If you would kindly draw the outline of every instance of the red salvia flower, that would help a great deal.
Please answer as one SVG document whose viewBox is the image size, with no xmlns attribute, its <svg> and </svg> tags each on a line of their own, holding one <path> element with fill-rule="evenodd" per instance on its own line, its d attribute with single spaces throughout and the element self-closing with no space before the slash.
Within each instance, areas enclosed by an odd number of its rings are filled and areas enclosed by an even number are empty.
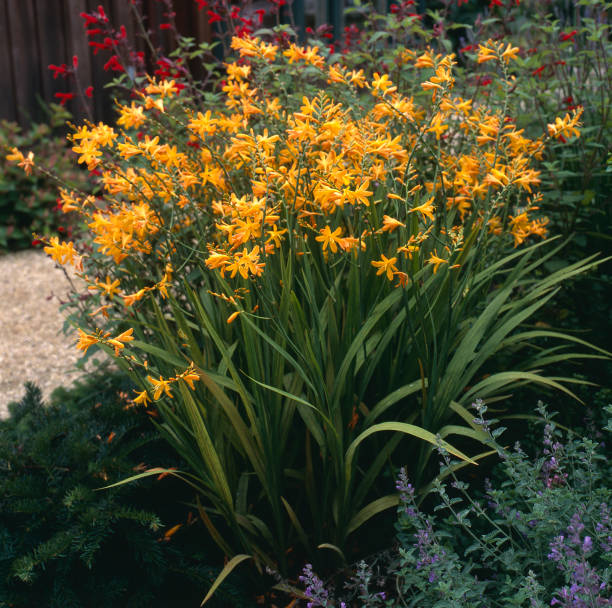
<svg viewBox="0 0 612 608">
<path fill-rule="evenodd" d="M 566 41 L 570 40 L 574 43 L 574 38 L 577 33 L 577 30 L 574 30 L 568 33 L 561 33 L 560 36 L 560 40 L 562 41 Z"/>
<path fill-rule="evenodd" d="M 538 76 L 538 78 L 540 78 L 542 77 L 542 73 L 546 66 L 544 65 L 542 66 L 541 66 L 532 72 L 532 76 Z"/>
<path fill-rule="evenodd" d="M 90 25 L 97 24 L 98 22 L 98 16 L 96 15 L 91 15 L 84 12 L 83 11 L 80 15 L 85 21 L 85 27 L 87 27 Z"/>
<path fill-rule="evenodd" d="M 93 96 L 93 90 L 94 90 L 93 86 L 90 86 L 86 88 L 84 93 L 88 98 L 92 98 Z"/>
<path fill-rule="evenodd" d="M 258 24 L 261 25 L 263 21 L 263 18 L 265 13 L 265 9 L 257 9 L 256 11 L 255 9 L 255 14 L 257 14 L 258 18 Z"/>
<path fill-rule="evenodd" d="M 55 64 L 49 64 L 48 69 L 53 71 L 53 78 L 55 79 L 60 75 L 64 77 L 66 77 L 68 74 L 67 68 L 66 64 L 62 64 L 59 66 L 53 65 Z"/>
<path fill-rule="evenodd" d="M 97 11 L 98 9 L 98 16 L 99 20 L 106 23 L 109 21 L 108 18 L 105 13 L 104 9 L 102 5 L 99 5 Z"/>
<path fill-rule="evenodd" d="M 124 68 L 119 61 L 117 55 L 113 55 L 107 62 L 103 67 L 105 71 L 113 70 L 111 71 L 125 72 Z"/>
<path fill-rule="evenodd" d="M 170 23 L 161 23 L 159 27 L 160 30 L 170 30 L 172 26 L 171 25 Z"/>
<path fill-rule="evenodd" d="M 69 92 L 70 93 L 63 93 L 57 92 L 54 96 L 60 100 L 60 105 L 64 106 L 66 102 L 70 100 L 74 97 L 74 94 Z"/>
<path fill-rule="evenodd" d="M 222 17 L 217 13 L 211 10 L 207 10 L 207 14 L 209 18 L 208 21 L 209 24 L 213 24 L 213 23 L 222 21 Z"/>
<path fill-rule="evenodd" d="M 203 10 L 207 5 L 208 7 L 208 2 L 205 0 L 195 0 L 195 1 L 198 6 L 197 5 L 198 10 Z"/>
<path fill-rule="evenodd" d="M 76 70 L 78 67 L 78 56 L 76 55 L 74 55 L 72 59 L 73 68 Z"/>
<path fill-rule="evenodd" d="M 88 36 L 92 36 L 100 34 L 104 33 L 102 32 L 104 31 L 100 28 L 95 28 L 91 29 L 86 29 L 86 35 Z"/>
</svg>

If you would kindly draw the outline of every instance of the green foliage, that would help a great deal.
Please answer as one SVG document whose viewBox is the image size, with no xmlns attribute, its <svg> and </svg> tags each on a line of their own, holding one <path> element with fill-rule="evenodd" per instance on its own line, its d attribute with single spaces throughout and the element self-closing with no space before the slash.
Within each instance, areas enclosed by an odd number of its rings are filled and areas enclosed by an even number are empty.
<svg viewBox="0 0 612 608">
<path fill-rule="evenodd" d="M 210 585 L 219 566 L 206 565 L 222 559 L 203 542 L 197 524 L 184 524 L 188 508 L 178 502 L 182 498 L 188 502 L 190 496 L 167 480 L 115 490 L 98 491 L 100 487 L 127 475 L 144 460 L 151 463 L 180 464 L 165 453 L 145 414 L 124 411 L 125 396 L 120 394 L 126 387 L 126 378 L 116 372 L 108 376 L 99 375 L 69 391 L 57 391 L 52 405 L 43 405 L 39 389 L 28 383 L 24 399 L 10 406 L 11 417 L 0 424 L 0 605 L 27 608 L 37 605 L 53 607 L 154 606 L 195 606 Z M 251 605 L 234 583 L 220 591 L 218 605 Z M 165 538 L 165 530 L 177 523 L 183 523 L 183 527 L 170 537 Z M 159 514 L 170 525 L 165 529 Z"/>
<path fill-rule="evenodd" d="M 31 126 L 27 131 L 23 131 L 17 124 L 6 121 L 0 121 L 0 252 L 30 248 L 33 232 L 44 237 L 60 232 L 69 233 L 71 229 L 62 215 L 55 210 L 57 195 L 57 180 L 50 175 L 35 170 L 29 175 L 13 163 L 8 162 L 5 157 L 13 147 L 23 150 L 25 154 L 33 152 L 35 162 L 42 162 L 45 166 L 53 168 L 56 177 L 73 184 L 77 187 L 85 184 L 85 177 L 82 171 L 74 166 L 63 136 L 57 133 L 58 128 L 62 127 L 70 115 L 60 106 L 53 104 L 49 107 L 49 123 Z"/>
</svg>

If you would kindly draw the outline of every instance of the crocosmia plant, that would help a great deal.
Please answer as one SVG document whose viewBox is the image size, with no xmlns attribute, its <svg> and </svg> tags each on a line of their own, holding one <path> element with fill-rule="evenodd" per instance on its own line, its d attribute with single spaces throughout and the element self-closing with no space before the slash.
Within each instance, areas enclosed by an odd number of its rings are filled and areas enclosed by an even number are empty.
<svg viewBox="0 0 612 608">
<path fill-rule="evenodd" d="M 60 192 L 64 212 L 80 214 L 88 230 L 82 243 L 50 239 L 44 248 L 57 262 L 75 264 L 91 291 L 82 313 L 78 348 L 102 347 L 129 370 L 137 384 L 132 404 L 149 408 L 160 430 L 190 466 L 177 473 L 198 491 L 201 518 L 226 554 L 288 572 L 294 555 L 346 557 L 364 522 L 399 501 L 385 474 L 395 457 L 412 463 L 411 477 L 418 486 L 432 480 L 430 456 L 437 445 L 471 464 L 487 454 L 485 434 L 465 407 L 476 397 L 495 401 L 515 384 L 538 383 L 569 392 L 563 381 L 543 375 L 546 364 L 573 356 L 549 346 L 524 357 L 517 368 L 494 368 L 495 354 L 504 349 L 519 349 L 533 340 L 571 340 L 552 330 L 521 329 L 521 324 L 550 299 L 561 281 L 594 265 L 591 259 L 549 274 L 541 266 L 559 246 L 547 244 L 547 219 L 538 213 L 539 160 L 551 138 L 579 136 L 580 110 L 555 118 L 537 137 L 528 137 L 510 113 L 518 48 L 495 40 L 480 44 L 476 61 L 488 64 L 496 80 L 487 99 L 473 100 L 467 83 L 456 80 L 456 56 L 429 50 L 402 49 L 398 73 L 351 68 L 326 49 L 246 35 L 231 40 L 236 60 L 226 63 L 217 104 L 170 79 L 140 80 L 130 103 L 118 103 L 117 125 L 84 123 L 70 135 L 77 161 L 99 176 L 105 195 L 93 199 L 67 187 Z M 12 157 L 29 166 L 31 159 L 14 150 Z"/>
</svg>

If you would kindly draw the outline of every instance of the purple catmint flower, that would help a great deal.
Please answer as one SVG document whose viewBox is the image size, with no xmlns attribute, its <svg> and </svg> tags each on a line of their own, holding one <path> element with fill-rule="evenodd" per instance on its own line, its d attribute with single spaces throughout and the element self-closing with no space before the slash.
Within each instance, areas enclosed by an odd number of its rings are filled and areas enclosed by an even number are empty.
<svg viewBox="0 0 612 608">
<path fill-rule="evenodd" d="M 324 607 L 328 606 L 329 598 L 329 593 L 327 589 L 325 589 L 323 581 L 314 573 L 311 564 L 306 564 L 299 579 L 305 586 L 305 594 L 310 601 L 307 604 L 307 608 Z"/>
<path fill-rule="evenodd" d="M 404 509 L 405 514 L 411 517 L 416 517 L 417 513 L 414 503 L 414 495 L 415 491 L 413 486 L 409 481 L 405 467 L 401 467 L 396 482 L 396 488 L 400 494 L 400 502 Z"/>
</svg>

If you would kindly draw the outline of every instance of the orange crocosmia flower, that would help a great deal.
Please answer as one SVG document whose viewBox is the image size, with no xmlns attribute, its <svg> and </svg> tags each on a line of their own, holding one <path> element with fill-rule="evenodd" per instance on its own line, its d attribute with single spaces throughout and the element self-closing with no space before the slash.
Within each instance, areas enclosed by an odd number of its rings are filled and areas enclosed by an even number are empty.
<svg viewBox="0 0 612 608">
<path fill-rule="evenodd" d="M 115 355 L 118 356 L 120 350 L 124 348 L 123 342 L 129 342 L 134 340 L 133 333 L 133 328 L 130 328 L 116 337 L 107 340 L 107 344 L 113 346 L 115 350 Z"/>
<path fill-rule="evenodd" d="M 495 60 L 497 56 L 496 54 L 496 50 L 485 45 L 479 44 L 479 48 L 477 60 L 478 64 L 491 60 Z M 486 44 L 494 44 L 490 39 Z"/>
<path fill-rule="evenodd" d="M 169 541 L 172 536 L 182 527 L 182 524 L 177 524 L 165 532 L 164 537 L 164 541 Z"/>
<path fill-rule="evenodd" d="M 407 212 L 409 213 L 418 212 L 424 217 L 426 217 L 433 221 L 435 219 L 434 212 L 434 208 L 433 203 L 434 197 L 432 197 L 421 205 L 413 208 Z"/>
<path fill-rule="evenodd" d="M 433 268 L 434 274 L 436 273 L 440 264 L 447 264 L 448 260 L 443 259 L 432 253 L 430 257 L 427 261 L 428 264 L 432 264 Z"/>
<path fill-rule="evenodd" d="M 337 228 L 332 232 L 329 226 L 325 226 L 320 232 L 319 236 L 315 237 L 315 241 L 316 240 L 323 243 L 322 250 L 325 251 L 329 245 L 332 252 L 336 253 L 338 249 L 338 245 L 342 246 L 341 243 L 342 239 L 340 235 L 342 234 L 342 228 L 340 227 Z"/>
<path fill-rule="evenodd" d="M 82 330 L 78 328 L 79 335 L 79 339 L 76 345 L 77 349 L 81 350 L 85 353 L 88 349 L 91 346 L 98 343 L 98 337 L 94 335 L 87 334 Z"/>
<path fill-rule="evenodd" d="M 384 232 L 386 231 L 391 232 L 400 227 L 405 227 L 405 224 L 404 224 L 398 220 L 387 215 L 383 215 L 383 224 L 382 231 Z"/>
<path fill-rule="evenodd" d="M 164 380 L 161 374 L 158 381 L 150 376 L 147 376 L 147 380 L 153 385 L 154 389 L 153 399 L 156 400 L 160 398 L 163 393 L 167 395 L 172 398 L 170 387 L 172 380 Z"/>
<path fill-rule="evenodd" d="M 146 408 L 151 401 L 146 390 L 144 390 L 140 392 L 134 391 L 137 392 L 137 396 L 133 399 L 133 403 L 136 404 L 142 404 Z"/>
<path fill-rule="evenodd" d="M 6 157 L 7 160 L 11 162 L 16 162 L 24 171 L 26 175 L 30 175 L 34 166 L 34 155 L 31 150 L 25 157 L 17 148 L 13 147 L 10 153 Z"/>
<path fill-rule="evenodd" d="M 180 377 L 187 383 L 191 390 L 195 390 L 194 381 L 199 381 L 200 379 L 199 375 L 194 371 L 193 367 L 189 367 Z"/>
<path fill-rule="evenodd" d="M 393 274 L 399 271 L 395 265 L 397 261 L 397 257 L 388 258 L 384 255 L 381 255 L 381 261 L 372 261 L 371 264 L 378 269 L 376 274 L 381 275 L 386 273 L 388 280 L 393 280 Z"/>
</svg>

